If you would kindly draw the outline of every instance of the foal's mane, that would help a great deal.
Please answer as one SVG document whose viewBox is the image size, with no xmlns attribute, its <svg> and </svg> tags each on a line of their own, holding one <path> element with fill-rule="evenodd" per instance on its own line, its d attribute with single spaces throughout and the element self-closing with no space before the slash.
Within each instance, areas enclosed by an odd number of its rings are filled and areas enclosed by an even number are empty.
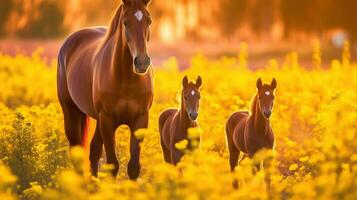
<svg viewBox="0 0 357 200">
<path fill-rule="evenodd" d="M 258 97 L 257 92 L 253 97 L 250 103 L 250 107 L 249 114 L 252 115 L 256 113 L 257 111 L 258 106 L 256 104 L 258 103 L 257 100 Z"/>
</svg>

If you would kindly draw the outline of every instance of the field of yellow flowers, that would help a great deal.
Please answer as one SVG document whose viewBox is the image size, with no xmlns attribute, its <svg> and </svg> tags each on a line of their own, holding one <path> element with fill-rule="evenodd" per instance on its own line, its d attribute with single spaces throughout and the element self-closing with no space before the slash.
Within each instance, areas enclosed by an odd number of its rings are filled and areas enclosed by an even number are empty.
<svg viewBox="0 0 357 200">
<path fill-rule="evenodd" d="M 101 161 L 101 172 L 98 179 L 89 177 L 87 167 L 87 152 L 79 148 L 74 148 L 70 153 L 63 129 L 63 117 L 56 96 L 56 63 L 43 60 L 37 52 L 29 57 L 20 55 L 12 57 L 0 53 L 0 199 L 143 199 L 338 199 L 357 199 L 357 78 L 357 65 L 349 62 L 349 49 L 345 49 L 341 59 L 334 60 L 328 68 L 321 68 L 321 53 L 317 52 L 311 57 L 315 68 L 308 70 L 299 65 L 297 53 L 288 54 L 284 63 L 279 63 L 273 59 L 259 70 L 253 72 L 247 68 L 247 52 L 241 51 L 238 57 L 223 57 L 217 60 L 210 60 L 200 54 L 193 57 L 190 68 L 180 72 L 175 58 L 170 58 L 160 66 L 155 66 L 155 99 L 150 115 L 149 129 L 140 131 L 137 135 L 144 138 L 141 157 L 142 171 L 139 179 L 135 182 L 128 180 L 126 173 L 129 151 L 128 145 L 129 133 L 127 126 L 119 127 L 116 134 L 118 159 L 120 157 L 120 171 L 116 180 L 109 175 L 110 166 L 105 165 L 105 155 Z M 250 99 L 255 91 L 255 82 L 259 76 L 267 83 L 274 76 L 278 82 L 275 105 L 272 118 L 272 126 L 275 132 L 276 142 L 274 154 L 274 165 L 267 169 L 272 175 L 272 183 L 270 191 L 266 190 L 264 184 L 264 171 L 252 176 L 251 165 L 255 160 L 246 159 L 238 169 L 231 175 L 225 141 L 224 125 L 229 114 L 239 109 L 248 109 Z M 202 96 L 199 119 L 202 142 L 199 149 L 186 155 L 177 168 L 164 163 L 159 143 L 158 118 L 161 111 L 168 107 L 178 106 L 181 78 L 187 74 L 192 80 L 199 74 L 203 79 Z M 239 189 L 232 189 L 232 179 L 239 179 Z M 271 156 L 268 152 L 256 156 Z M 91 131 L 95 126 L 95 122 L 91 121 Z"/>
</svg>

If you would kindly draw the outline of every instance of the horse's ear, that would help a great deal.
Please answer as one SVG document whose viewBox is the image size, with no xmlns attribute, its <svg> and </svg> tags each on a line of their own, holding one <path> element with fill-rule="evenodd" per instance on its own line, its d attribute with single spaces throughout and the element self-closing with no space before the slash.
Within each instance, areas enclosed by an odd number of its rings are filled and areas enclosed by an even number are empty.
<svg viewBox="0 0 357 200">
<path fill-rule="evenodd" d="M 123 4 L 125 5 L 129 5 L 131 1 L 132 0 L 122 0 Z"/>
<path fill-rule="evenodd" d="M 196 87 L 199 88 L 202 86 L 202 79 L 199 75 L 196 81 Z"/>
<path fill-rule="evenodd" d="M 185 89 L 186 88 L 188 87 L 189 83 L 187 76 L 186 76 L 183 78 L 182 85 Z"/>
<path fill-rule="evenodd" d="M 272 90 L 275 90 L 277 86 L 277 82 L 275 78 L 273 78 L 273 79 L 270 86 Z"/>
<path fill-rule="evenodd" d="M 263 86 L 261 78 L 260 77 L 257 81 L 256 86 L 259 91 L 262 87 Z"/>
<path fill-rule="evenodd" d="M 147 6 L 150 2 L 152 0 L 142 0 L 145 5 Z"/>
</svg>

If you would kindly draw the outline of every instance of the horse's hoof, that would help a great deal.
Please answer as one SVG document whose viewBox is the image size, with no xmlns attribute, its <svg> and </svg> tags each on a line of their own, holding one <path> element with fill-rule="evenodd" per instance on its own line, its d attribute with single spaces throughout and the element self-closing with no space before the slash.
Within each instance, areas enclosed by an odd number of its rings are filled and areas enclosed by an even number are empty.
<svg viewBox="0 0 357 200">
<path fill-rule="evenodd" d="M 133 162 L 129 161 L 128 166 L 128 175 L 131 180 L 136 180 L 138 177 L 140 173 L 141 169 L 141 168 L 140 164 L 136 163 L 131 163 Z"/>
</svg>

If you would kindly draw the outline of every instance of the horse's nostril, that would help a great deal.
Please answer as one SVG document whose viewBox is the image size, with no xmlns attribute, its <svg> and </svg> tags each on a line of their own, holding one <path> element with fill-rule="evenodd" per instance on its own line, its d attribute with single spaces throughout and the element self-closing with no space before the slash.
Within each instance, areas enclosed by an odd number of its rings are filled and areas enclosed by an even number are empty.
<svg viewBox="0 0 357 200">
<path fill-rule="evenodd" d="M 146 56 L 143 63 L 142 64 L 146 67 L 150 65 L 151 61 L 150 57 L 148 56 Z"/>
<path fill-rule="evenodd" d="M 134 65 L 137 66 L 139 65 L 139 58 L 137 56 L 134 60 Z"/>
</svg>

